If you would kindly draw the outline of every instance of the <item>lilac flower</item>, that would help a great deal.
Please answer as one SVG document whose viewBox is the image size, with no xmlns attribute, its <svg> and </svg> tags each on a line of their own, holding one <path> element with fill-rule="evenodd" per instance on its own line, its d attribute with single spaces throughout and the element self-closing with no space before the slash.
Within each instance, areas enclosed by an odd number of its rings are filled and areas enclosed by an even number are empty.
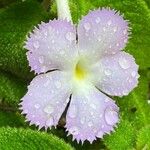
<svg viewBox="0 0 150 150">
<path fill-rule="evenodd" d="M 133 88 L 137 86 L 138 80 L 138 68 L 133 57 L 128 53 L 121 51 L 125 46 L 127 42 L 129 33 L 128 23 L 118 13 L 113 10 L 107 9 L 103 9 L 101 10 L 92 11 L 82 19 L 77 27 L 65 20 L 55 20 L 40 24 L 38 28 L 35 28 L 33 32 L 27 40 L 25 48 L 29 50 L 27 53 L 27 57 L 32 70 L 34 70 L 39 75 L 34 78 L 28 88 L 28 92 L 22 99 L 21 105 L 22 113 L 26 115 L 27 120 L 32 124 L 39 126 L 39 128 L 45 127 L 46 129 L 52 126 L 56 126 L 69 101 L 70 102 L 66 117 L 66 127 L 68 132 L 73 135 L 73 139 L 84 142 L 86 140 L 91 142 L 96 139 L 96 137 L 102 138 L 104 134 L 109 133 L 114 130 L 114 128 L 119 120 L 119 116 L 118 113 L 119 109 L 113 100 L 105 94 L 112 96 L 120 96 L 127 95 Z M 71 101 L 69 98 L 71 94 Z"/>
</svg>

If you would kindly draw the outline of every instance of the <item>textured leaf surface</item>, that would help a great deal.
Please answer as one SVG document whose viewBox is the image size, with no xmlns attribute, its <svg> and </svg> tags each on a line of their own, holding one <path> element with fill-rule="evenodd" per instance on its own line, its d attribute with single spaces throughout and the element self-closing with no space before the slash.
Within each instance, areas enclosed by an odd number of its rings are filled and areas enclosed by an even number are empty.
<svg viewBox="0 0 150 150">
<path fill-rule="evenodd" d="M 110 135 L 105 136 L 104 141 L 105 145 L 109 148 L 107 149 L 114 150 L 129 150 L 133 149 L 133 147 L 135 143 L 135 141 L 134 143 L 136 137 L 135 134 L 134 130 L 130 123 L 127 121 L 124 120 L 120 122 L 117 129 L 116 128 L 115 132 Z"/>
<path fill-rule="evenodd" d="M 66 143 L 55 136 L 51 134 L 48 134 L 40 132 L 36 132 L 32 130 L 28 129 L 24 130 L 26 129 L 7 128 L 0 128 L 0 149 L 3 150 L 38 150 L 36 149 L 43 150 L 73 150 L 73 149 L 70 145 L 66 144 Z"/>
<path fill-rule="evenodd" d="M 137 138 L 137 150 L 142 150 L 140 149 L 145 150 L 149 150 L 150 148 L 150 124 L 149 126 L 143 127 L 139 132 Z"/>
<path fill-rule="evenodd" d="M 28 32 L 33 30 L 33 26 L 38 24 L 41 20 L 45 20 L 47 15 L 40 4 L 39 3 L 35 1 L 28 0 L 24 2 L 19 2 L 10 6 L 10 7 L 0 13 L 0 44 L 1 42 L 0 51 L 0 69 L 7 71 L 9 71 L 14 74 L 20 77 L 28 78 L 32 78 L 30 77 L 34 75 L 30 73 L 27 60 L 25 55 L 26 51 L 23 47 L 26 36 Z"/>
<path fill-rule="evenodd" d="M 25 124 L 24 120 L 19 113 L 17 113 L 11 110 L 11 107 L 10 109 L 7 105 L 7 107 L 5 107 L 5 111 L 4 110 L 0 110 L 0 127 L 7 126 L 14 127 L 18 127 L 25 126 Z M 4 109 L 4 106 L 1 106 L 0 104 L 0 108 L 3 109 Z"/>
<path fill-rule="evenodd" d="M 139 84 L 137 88 L 127 96 L 122 98 L 119 98 L 118 101 L 123 117 L 123 118 L 127 119 L 132 122 L 136 129 L 138 129 L 146 125 L 150 124 L 150 115 L 149 110 L 150 112 L 150 106 L 147 101 L 148 99 L 148 94 L 149 86 L 148 82 L 147 73 L 148 72 L 144 71 L 141 74 L 140 72 L 141 76 L 139 82 Z"/>
<path fill-rule="evenodd" d="M 20 99 L 24 94 L 26 90 L 27 86 L 25 83 L 15 77 L 10 74 L 4 73 L 5 72 L 0 72 L 0 98 L 2 101 L 2 103 L 6 103 L 10 105 L 17 105 L 19 103 Z"/>
</svg>

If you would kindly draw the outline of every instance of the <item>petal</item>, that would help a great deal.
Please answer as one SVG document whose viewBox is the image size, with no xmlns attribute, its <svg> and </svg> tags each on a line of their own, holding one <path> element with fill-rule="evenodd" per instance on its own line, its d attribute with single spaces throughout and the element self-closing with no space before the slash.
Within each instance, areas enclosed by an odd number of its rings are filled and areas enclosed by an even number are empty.
<svg viewBox="0 0 150 150">
<path fill-rule="evenodd" d="M 74 93 L 72 96 L 71 102 L 67 113 L 66 119 L 66 123 L 67 131 L 71 134 L 73 135 L 73 139 L 76 139 L 78 143 L 79 141 L 83 142 L 86 140 L 90 141 L 92 143 L 96 138 L 97 137 L 102 138 L 104 134 L 109 133 L 111 132 L 109 131 L 113 131 L 113 128 L 118 121 L 118 108 L 114 101 L 99 91 L 94 87 L 88 87 L 82 91 L 78 91 L 78 93 Z"/>
<path fill-rule="evenodd" d="M 69 22 L 65 20 L 52 20 L 54 21 L 50 21 L 47 23 L 43 23 L 39 25 L 39 28 L 35 28 L 33 32 L 27 40 L 25 47 L 25 48 L 29 50 L 27 53 L 28 60 L 32 70 L 33 70 L 37 73 L 45 72 L 49 70 L 56 69 L 64 69 L 68 68 L 72 58 L 73 57 L 78 53 L 75 47 L 76 43 L 76 30 L 74 26 Z"/>
<path fill-rule="evenodd" d="M 135 62 L 135 59 L 129 54 L 124 52 L 120 52 L 117 54 L 102 58 L 93 68 L 93 74 L 95 74 L 95 84 L 99 89 L 108 94 L 114 96 L 119 96 L 128 95 L 128 94 L 131 90 L 137 86 L 138 82 L 138 76 L 139 78 L 138 71 L 138 66 Z"/>
<path fill-rule="evenodd" d="M 127 42 L 129 33 L 128 32 L 128 25 L 127 21 L 125 21 L 121 15 L 114 10 L 106 9 L 103 8 L 102 10 L 98 10 L 92 11 L 80 21 L 80 23 L 78 27 L 78 41 L 81 55 L 83 53 L 85 54 L 83 55 L 88 55 L 94 59 L 99 59 L 102 54 L 104 55 L 109 54 L 114 54 L 124 48 Z"/>
<path fill-rule="evenodd" d="M 39 128 L 46 127 L 44 128 L 51 127 L 52 125 L 56 126 L 68 102 L 69 97 L 71 93 L 71 85 L 68 81 L 68 77 L 67 73 L 58 71 L 54 71 L 49 73 L 36 76 L 32 81 L 28 88 L 28 92 L 27 93 L 22 99 L 21 105 L 22 105 L 21 109 L 23 110 L 22 114 L 26 114 L 26 118 L 28 122 L 29 120 L 31 124 L 39 125 Z"/>
</svg>

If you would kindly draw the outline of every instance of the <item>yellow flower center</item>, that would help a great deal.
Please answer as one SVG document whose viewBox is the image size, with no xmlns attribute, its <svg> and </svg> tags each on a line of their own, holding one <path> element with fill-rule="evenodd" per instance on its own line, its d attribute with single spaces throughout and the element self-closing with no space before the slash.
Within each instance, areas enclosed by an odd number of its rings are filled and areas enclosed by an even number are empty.
<svg viewBox="0 0 150 150">
<path fill-rule="evenodd" d="M 75 68 L 75 77 L 77 80 L 81 80 L 85 79 L 86 75 L 87 75 L 87 71 L 83 65 L 79 62 L 78 62 Z"/>
</svg>

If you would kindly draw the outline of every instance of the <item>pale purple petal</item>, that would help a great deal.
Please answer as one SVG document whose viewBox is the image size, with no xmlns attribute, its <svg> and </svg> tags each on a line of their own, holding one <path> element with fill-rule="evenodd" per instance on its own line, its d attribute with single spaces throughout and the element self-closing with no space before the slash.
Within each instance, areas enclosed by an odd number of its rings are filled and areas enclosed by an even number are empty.
<svg viewBox="0 0 150 150">
<path fill-rule="evenodd" d="M 95 84 L 99 89 L 108 94 L 114 96 L 119 96 L 128 95 L 130 91 L 134 89 L 137 86 L 138 82 L 139 75 L 138 72 L 138 66 L 135 62 L 135 59 L 129 54 L 124 52 L 120 52 L 118 53 L 110 56 L 104 57 L 93 67 L 93 70 L 92 70 L 95 75 Z"/>
<path fill-rule="evenodd" d="M 128 22 L 124 20 L 122 16 L 114 10 L 107 9 L 103 8 L 98 10 L 92 11 L 80 21 L 78 28 L 78 42 L 80 50 L 80 54 L 91 56 L 90 57 L 91 60 L 99 59 L 102 55 L 114 54 L 123 49 L 125 46 L 127 42 L 129 33 L 128 32 Z"/>
<path fill-rule="evenodd" d="M 26 116 L 27 121 L 30 121 L 30 124 L 34 124 L 39 126 L 39 128 L 45 127 L 46 128 L 53 126 L 53 125 L 56 126 L 68 102 L 69 97 L 71 93 L 71 85 L 69 81 L 68 82 L 69 77 L 68 76 L 65 72 L 56 71 L 36 76 L 28 87 L 28 91 L 24 97 L 22 99 L 21 105 L 22 113 L 27 115 Z"/>
<path fill-rule="evenodd" d="M 27 57 L 32 70 L 33 70 L 37 73 L 45 72 L 49 70 L 56 69 L 68 69 L 71 65 L 71 61 L 73 57 L 77 54 L 76 46 L 76 31 L 75 26 L 65 20 L 52 20 L 54 21 L 50 21 L 47 23 L 41 23 L 38 28 L 34 29 L 33 33 L 31 33 L 26 43 L 25 48 L 29 50 L 27 53 Z"/>
<path fill-rule="evenodd" d="M 71 102 L 67 113 L 66 120 L 66 127 L 68 132 L 73 135 L 73 139 L 76 139 L 78 143 L 79 141 L 83 142 L 87 140 L 92 143 L 96 138 L 97 137 L 102 138 L 104 134 L 109 133 L 112 131 L 119 119 L 118 118 L 118 108 L 114 101 L 99 91 L 94 87 L 91 87 L 78 91 L 78 93 L 74 93 L 72 96 Z"/>
</svg>

